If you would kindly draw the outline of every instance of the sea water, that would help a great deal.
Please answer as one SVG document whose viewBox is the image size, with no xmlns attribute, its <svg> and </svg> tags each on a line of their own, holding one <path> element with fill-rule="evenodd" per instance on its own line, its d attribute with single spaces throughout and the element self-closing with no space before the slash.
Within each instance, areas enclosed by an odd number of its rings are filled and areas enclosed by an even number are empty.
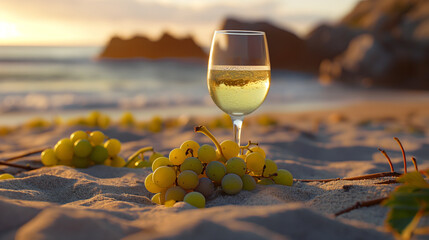
<svg viewBox="0 0 429 240">
<path fill-rule="evenodd" d="M 96 60 L 103 47 L 14 46 L 0 46 L 0 124 L 15 124 L 36 116 L 51 118 L 55 116 L 71 117 L 86 114 L 91 111 L 96 110 L 112 114 L 113 119 L 125 111 L 131 111 L 141 118 L 149 118 L 155 115 L 171 117 L 183 115 L 217 115 L 222 113 L 211 100 L 207 87 L 207 63 L 203 61 L 168 59 L 155 61 L 146 59 L 128 60 Z M 364 100 L 393 98 L 428 97 L 428 93 L 360 88 L 340 85 L 321 86 L 315 75 L 278 70 L 272 70 L 271 88 L 264 103 L 256 112 L 289 111 L 303 111 L 330 107 Z"/>
</svg>

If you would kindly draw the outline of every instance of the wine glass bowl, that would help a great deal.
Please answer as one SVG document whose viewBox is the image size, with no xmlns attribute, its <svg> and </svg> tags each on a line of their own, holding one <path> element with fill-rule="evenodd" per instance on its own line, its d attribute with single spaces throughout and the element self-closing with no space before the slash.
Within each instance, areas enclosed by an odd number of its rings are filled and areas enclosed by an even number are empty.
<svg viewBox="0 0 429 240">
<path fill-rule="evenodd" d="M 236 142 L 240 145 L 241 126 L 244 117 L 257 109 L 264 101 L 269 91 L 271 75 L 266 37 L 264 32 L 256 31 L 224 30 L 215 31 L 212 43 L 208 67 L 208 73 L 207 82 L 209 91 L 212 98 L 215 103 L 221 110 L 230 115 L 234 126 L 234 137 Z"/>
</svg>

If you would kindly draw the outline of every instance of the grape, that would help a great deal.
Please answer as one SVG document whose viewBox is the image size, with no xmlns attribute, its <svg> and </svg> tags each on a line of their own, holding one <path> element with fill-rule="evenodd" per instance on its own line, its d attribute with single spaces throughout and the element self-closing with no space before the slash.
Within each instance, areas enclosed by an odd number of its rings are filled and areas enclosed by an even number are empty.
<svg viewBox="0 0 429 240">
<path fill-rule="evenodd" d="M 81 130 L 79 130 L 74 132 L 70 135 L 70 139 L 73 144 L 77 141 L 81 139 L 88 139 L 88 134 L 85 132 Z"/>
<path fill-rule="evenodd" d="M 225 175 L 226 173 L 226 169 L 223 163 L 222 163 L 218 161 L 213 161 L 209 163 L 206 168 L 206 174 L 208 178 L 209 178 L 216 183 L 221 183 L 222 179 Z"/>
<path fill-rule="evenodd" d="M 245 154 L 247 155 L 251 154 L 253 152 L 259 152 L 263 157 L 265 160 L 266 156 L 265 152 L 262 148 L 255 146 L 257 147 L 254 147 L 250 148 L 248 152 Z"/>
<path fill-rule="evenodd" d="M 181 165 L 184 161 L 186 158 L 186 156 L 185 151 L 179 148 L 175 148 L 170 152 L 169 157 L 170 162 L 174 164 L 175 165 Z"/>
<path fill-rule="evenodd" d="M 265 161 L 265 169 L 263 171 L 263 175 L 264 177 L 268 177 L 273 174 L 277 172 L 277 168 L 278 169 L 276 164 L 273 160 L 267 159 Z"/>
<path fill-rule="evenodd" d="M 153 179 L 153 173 L 150 173 L 146 178 L 144 182 L 145 187 L 149 192 L 153 193 L 157 193 L 161 192 L 166 189 L 161 187 L 160 187 L 154 183 L 152 177 Z"/>
<path fill-rule="evenodd" d="M 74 154 L 79 157 L 87 157 L 90 155 L 93 148 L 90 142 L 86 139 L 80 139 L 75 142 L 74 145 L 73 150 L 74 148 Z"/>
<path fill-rule="evenodd" d="M 240 176 L 241 178 L 246 172 L 246 164 L 244 160 L 238 157 L 232 157 L 234 158 L 230 158 L 226 163 L 226 172 L 229 173 L 234 173 Z"/>
<path fill-rule="evenodd" d="M 188 170 L 184 170 L 186 171 L 181 172 L 178 177 L 177 180 L 178 185 L 182 187 L 182 188 L 186 190 L 190 190 L 195 188 L 198 186 L 199 180 L 198 176 L 194 171 Z"/>
<path fill-rule="evenodd" d="M 150 164 L 152 165 L 152 164 L 156 159 L 160 157 L 164 157 L 165 156 L 160 153 L 154 152 L 153 152 L 149 159 Z"/>
<path fill-rule="evenodd" d="M 176 176 L 176 172 L 173 168 L 165 166 L 160 166 L 162 167 L 157 168 L 153 173 L 152 179 L 154 183 L 160 187 L 165 188 L 169 187 L 175 183 L 177 175 Z"/>
<path fill-rule="evenodd" d="M 58 160 L 55 155 L 55 153 L 53 149 L 45 149 L 41 154 L 41 162 L 46 166 L 53 166 L 58 164 Z"/>
<path fill-rule="evenodd" d="M 237 143 L 233 141 L 229 140 L 225 140 L 220 144 L 221 146 L 222 152 L 225 158 L 228 160 L 233 157 L 237 157 L 239 155 L 240 151 L 240 149 Z"/>
<path fill-rule="evenodd" d="M 91 161 L 92 161 L 97 164 L 103 164 L 104 162 L 108 157 L 108 153 L 107 149 L 102 146 L 98 145 L 94 147 L 92 153 L 91 151 L 90 157 Z"/>
<path fill-rule="evenodd" d="M 72 165 L 77 168 L 87 168 L 89 166 L 89 162 L 88 158 L 84 157 L 84 158 L 82 157 L 74 156 L 72 160 Z"/>
<path fill-rule="evenodd" d="M 265 185 L 271 185 L 276 183 L 271 179 L 269 178 L 263 178 L 259 180 L 258 183 L 258 184 Z"/>
<path fill-rule="evenodd" d="M 262 170 L 260 171 L 255 171 L 257 172 L 251 171 L 250 170 L 249 175 L 254 176 L 262 176 Z"/>
<path fill-rule="evenodd" d="M 200 145 L 196 142 L 192 140 L 187 140 L 179 147 L 186 152 L 188 149 L 192 149 L 192 155 L 191 152 L 188 152 L 187 157 L 198 157 L 198 151 L 200 147 Z"/>
<path fill-rule="evenodd" d="M 159 192 L 155 194 L 151 199 L 151 201 L 157 204 L 161 205 L 165 203 L 165 192 Z"/>
<path fill-rule="evenodd" d="M 203 177 L 199 179 L 199 183 L 198 186 L 194 190 L 203 194 L 205 198 L 209 198 L 214 193 L 215 189 L 215 187 L 213 183 L 210 179 L 206 177 Z"/>
<path fill-rule="evenodd" d="M 96 146 L 97 145 L 102 145 L 104 141 L 105 137 L 105 136 L 102 132 L 98 131 L 94 131 L 90 133 L 89 136 L 88 140 L 90 141 L 92 145 Z"/>
<path fill-rule="evenodd" d="M 166 191 L 165 198 L 166 201 L 170 200 L 179 201 L 183 201 L 184 197 L 186 193 L 186 191 L 182 188 L 179 186 L 175 186 L 170 188 Z"/>
<path fill-rule="evenodd" d="M 182 163 L 180 167 L 180 171 L 182 172 L 186 170 L 191 170 L 198 174 L 201 174 L 203 170 L 203 166 L 201 162 L 198 158 L 194 157 L 189 157 Z"/>
<path fill-rule="evenodd" d="M 8 173 L 3 173 L 5 174 L 0 174 L 0 180 L 10 179 L 14 179 L 15 177 L 12 175 Z"/>
<path fill-rule="evenodd" d="M 69 138 L 65 138 L 57 142 L 57 143 L 54 148 L 55 154 L 55 155 L 59 160 L 62 164 L 69 165 L 70 165 L 71 161 L 73 157 L 73 145 L 70 139 Z"/>
<path fill-rule="evenodd" d="M 121 148 L 121 144 L 119 140 L 113 138 L 111 139 L 110 139 L 104 143 L 104 147 L 107 149 L 109 156 L 115 157 L 113 156 L 115 156 L 120 152 Z"/>
<path fill-rule="evenodd" d="M 124 167 L 126 163 L 126 162 L 123 158 L 119 156 L 116 156 L 112 158 L 112 162 L 111 162 L 110 166 L 115 167 Z"/>
<path fill-rule="evenodd" d="M 273 179 L 276 184 L 291 186 L 292 186 L 293 182 L 293 178 L 292 174 L 288 171 L 284 169 L 279 169 L 277 172 L 277 176 L 274 176 Z"/>
<path fill-rule="evenodd" d="M 152 166 L 152 170 L 153 172 L 159 167 L 163 166 L 172 165 L 172 164 L 169 160 L 168 158 L 164 157 L 160 157 L 158 158 L 153 162 Z"/>
<path fill-rule="evenodd" d="M 222 156 L 218 150 L 217 148 L 216 151 L 216 161 L 222 162 L 224 163 L 228 160 L 223 156 Z"/>
<path fill-rule="evenodd" d="M 247 174 L 246 174 L 241 177 L 241 178 L 243 182 L 243 190 L 251 191 L 255 189 L 256 187 L 256 183 L 255 179 L 251 176 Z"/>
<path fill-rule="evenodd" d="M 139 160 L 134 163 L 134 166 L 130 167 L 133 168 L 144 168 L 151 167 L 151 166 L 150 162 L 143 160 Z"/>
<path fill-rule="evenodd" d="M 184 202 L 185 202 L 195 207 L 200 208 L 204 208 L 205 206 L 205 202 L 206 202 L 204 197 L 201 193 L 197 192 L 190 192 L 186 194 L 184 198 Z"/>
<path fill-rule="evenodd" d="M 173 207 L 176 202 L 175 200 L 166 200 L 164 204 L 165 207 Z"/>
<path fill-rule="evenodd" d="M 109 158 L 107 159 L 103 162 L 103 165 L 108 166 L 112 166 L 112 159 Z"/>
<path fill-rule="evenodd" d="M 216 152 L 214 148 L 212 146 L 205 144 L 200 147 L 198 151 L 198 159 L 200 159 L 200 161 L 204 163 L 208 163 L 216 160 Z"/>
<path fill-rule="evenodd" d="M 226 174 L 223 178 L 221 183 L 222 189 L 225 193 L 232 195 L 239 193 L 242 189 L 243 187 L 243 183 L 241 179 L 238 175 L 233 173 Z"/>
<path fill-rule="evenodd" d="M 257 172 L 262 171 L 263 167 L 265 163 L 265 159 L 264 159 L 263 155 L 258 152 L 254 152 L 247 155 L 245 160 L 247 165 L 247 168 L 252 171 Z"/>
</svg>

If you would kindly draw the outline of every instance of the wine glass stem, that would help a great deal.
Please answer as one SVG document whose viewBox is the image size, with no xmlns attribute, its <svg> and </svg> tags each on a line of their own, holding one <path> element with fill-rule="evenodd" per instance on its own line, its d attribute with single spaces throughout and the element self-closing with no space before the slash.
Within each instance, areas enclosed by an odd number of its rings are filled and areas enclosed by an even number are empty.
<svg viewBox="0 0 429 240">
<path fill-rule="evenodd" d="M 240 146 L 240 142 L 241 134 L 242 125 L 244 117 L 242 116 L 232 116 L 231 114 L 231 118 L 233 123 L 234 139 L 236 143 Z"/>
</svg>

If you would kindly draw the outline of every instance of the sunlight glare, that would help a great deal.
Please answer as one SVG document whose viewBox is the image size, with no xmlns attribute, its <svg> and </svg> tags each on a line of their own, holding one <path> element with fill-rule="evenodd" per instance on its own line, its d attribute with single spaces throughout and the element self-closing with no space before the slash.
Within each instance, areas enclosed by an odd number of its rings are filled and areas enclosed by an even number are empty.
<svg viewBox="0 0 429 240">
<path fill-rule="evenodd" d="M 13 23 L 5 22 L 1 22 L 0 20 L 0 39 L 9 39 L 14 38 L 20 36 L 20 33 L 16 27 Z"/>
</svg>

